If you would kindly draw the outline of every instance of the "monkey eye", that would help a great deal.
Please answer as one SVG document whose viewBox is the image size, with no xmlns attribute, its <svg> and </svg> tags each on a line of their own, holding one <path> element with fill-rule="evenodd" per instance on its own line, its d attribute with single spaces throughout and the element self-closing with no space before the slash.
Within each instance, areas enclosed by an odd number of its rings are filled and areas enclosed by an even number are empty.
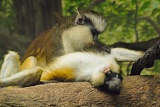
<svg viewBox="0 0 160 107">
<path fill-rule="evenodd" d="M 85 23 L 85 19 L 83 18 L 79 18 L 77 22 L 77 24 L 82 25 L 86 24 Z"/>
</svg>

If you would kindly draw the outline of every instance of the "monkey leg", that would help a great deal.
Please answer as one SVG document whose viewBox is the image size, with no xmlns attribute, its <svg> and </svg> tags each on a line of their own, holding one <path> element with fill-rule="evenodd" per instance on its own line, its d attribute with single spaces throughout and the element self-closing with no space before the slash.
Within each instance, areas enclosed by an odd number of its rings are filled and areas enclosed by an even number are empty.
<svg viewBox="0 0 160 107">
<path fill-rule="evenodd" d="M 23 70 L 35 67 L 37 66 L 37 59 L 33 56 L 31 56 L 27 58 L 22 64 L 20 68 L 22 70 Z"/>
<path fill-rule="evenodd" d="M 39 67 L 37 65 L 37 61 L 35 57 L 31 56 L 27 58 L 21 66 L 20 65 L 19 56 L 16 52 L 12 51 L 9 51 L 7 55 L 5 55 L 4 61 L 1 68 L 1 74 L 0 87 L 11 86 L 21 86 L 21 87 L 33 85 L 37 84 L 40 80 L 41 75 L 43 70 Z"/>
<path fill-rule="evenodd" d="M 41 75 L 43 71 L 43 70 L 42 68 L 37 66 L 37 67 L 32 68 L 24 70 L 18 73 L 16 73 L 16 74 L 4 79 L 1 79 L 0 82 L 0 87 L 13 86 L 18 86 L 23 87 L 35 85 L 39 83 Z"/>
<path fill-rule="evenodd" d="M 1 79 L 4 79 L 13 75 L 19 72 L 20 70 L 20 65 L 19 56 L 16 52 L 12 51 L 9 51 L 8 54 L 7 53 L 4 57 L 4 61 L 1 68 Z"/>
</svg>

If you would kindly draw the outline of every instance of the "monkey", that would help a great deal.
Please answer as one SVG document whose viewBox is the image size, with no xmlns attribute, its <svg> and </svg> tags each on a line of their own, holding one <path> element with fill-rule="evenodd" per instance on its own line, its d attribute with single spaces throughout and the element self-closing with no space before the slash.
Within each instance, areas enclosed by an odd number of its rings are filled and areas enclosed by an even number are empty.
<svg viewBox="0 0 160 107">
<path fill-rule="evenodd" d="M 36 57 L 38 65 L 42 67 L 44 67 L 52 61 L 55 57 L 62 56 L 62 55 L 74 52 L 88 50 L 86 49 L 94 48 L 95 45 L 98 40 L 98 36 L 99 34 L 104 32 L 107 26 L 107 23 L 104 17 L 101 15 L 93 11 L 88 10 L 82 11 L 79 12 L 77 9 L 77 15 L 67 19 L 68 20 L 61 21 L 63 22 L 57 24 L 48 30 L 40 34 L 29 46 L 23 58 L 22 57 L 22 62 L 26 60 L 28 57 L 32 56 Z"/>
<path fill-rule="evenodd" d="M 110 53 L 100 52 L 75 52 L 63 55 L 59 57 L 57 57 L 49 64 L 45 67 L 43 68 L 38 66 L 36 59 L 36 57 L 32 56 L 28 57 L 24 62 L 25 64 L 29 64 L 27 69 L 20 71 L 20 67 L 16 72 L 15 74 L 11 73 L 14 67 L 14 65 L 19 65 L 19 58 L 18 54 L 12 51 L 8 51 L 10 52 L 5 56 L 1 71 L 1 78 L 0 85 L 1 87 L 12 86 L 18 86 L 22 87 L 34 85 L 38 84 L 40 81 L 43 82 L 52 80 L 65 81 L 65 82 L 72 81 L 87 81 L 89 82 L 95 87 L 101 86 L 105 84 L 108 88 L 111 91 L 116 92 L 120 90 L 121 84 L 121 78 L 118 76 L 120 72 L 120 67 L 117 62 L 118 61 L 135 61 L 139 58 L 143 56 L 143 53 L 138 51 L 129 50 L 124 48 L 112 48 Z M 10 76 L 5 78 L 2 78 L 5 73 L 6 72 L 11 75 Z M 13 68 L 8 68 L 10 70 L 4 71 L 3 72 L 3 68 L 7 68 L 8 66 L 13 67 Z M 6 62 L 10 62 L 11 66 Z M 106 80 L 109 76 L 110 80 Z M 12 59 L 17 59 L 15 60 Z"/>
</svg>

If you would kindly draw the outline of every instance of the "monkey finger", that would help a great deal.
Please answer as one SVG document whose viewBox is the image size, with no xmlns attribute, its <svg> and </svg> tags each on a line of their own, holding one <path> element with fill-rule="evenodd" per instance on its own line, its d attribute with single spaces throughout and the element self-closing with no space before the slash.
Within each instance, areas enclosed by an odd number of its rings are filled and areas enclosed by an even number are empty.
<svg viewBox="0 0 160 107">
<path fill-rule="evenodd" d="M 111 68 L 109 67 L 105 67 L 103 71 L 104 74 L 105 72 L 105 74 L 109 72 L 110 70 L 111 72 Z"/>
</svg>

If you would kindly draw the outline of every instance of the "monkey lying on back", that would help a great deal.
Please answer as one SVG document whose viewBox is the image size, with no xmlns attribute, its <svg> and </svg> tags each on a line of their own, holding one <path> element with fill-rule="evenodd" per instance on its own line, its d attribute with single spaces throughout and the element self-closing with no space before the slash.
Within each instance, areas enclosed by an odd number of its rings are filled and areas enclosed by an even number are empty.
<svg viewBox="0 0 160 107">
<path fill-rule="evenodd" d="M 23 70 L 20 73 L 20 67 L 19 58 L 18 54 L 12 51 L 9 52 L 5 57 L 4 62 L 2 66 L 1 73 L 1 77 L 0 85 L 1 87 L 12 86 L 18 86 L 22 87 L 34 85 L 39 83 L 39 81 L 48 81 L 52 80 L 65 81 L 89 81 L 94 86 L 100 86 L 108 83 L 108 87 L 110 91 L 112 91 L 116 92 L 120 90 L 121 81 L 119 76 L 118 75 L 120 68 L 118 64 L 117 65 L 117 61 L 135 61 L 143 55 L 141 52 L 134 51 L 122 48 L 112 48 L 110 54 L 103 53 L 85 52 L 78 52 L 67 54 L 63 56 L 57 58 L 51 63 L 47 66 L 43 68 L 37 66 L 37 61 L 35 57 L 31 56 L 27 58 L 25 62 L 21 65 L 23 68 L 23 64 L 28 65 L 28 68 Z M 108 80 L 105 81 L 106 76 L 109 72 L 113 72 L 117 75 L 111 80 L 107 81 Z"/>
</svg>

